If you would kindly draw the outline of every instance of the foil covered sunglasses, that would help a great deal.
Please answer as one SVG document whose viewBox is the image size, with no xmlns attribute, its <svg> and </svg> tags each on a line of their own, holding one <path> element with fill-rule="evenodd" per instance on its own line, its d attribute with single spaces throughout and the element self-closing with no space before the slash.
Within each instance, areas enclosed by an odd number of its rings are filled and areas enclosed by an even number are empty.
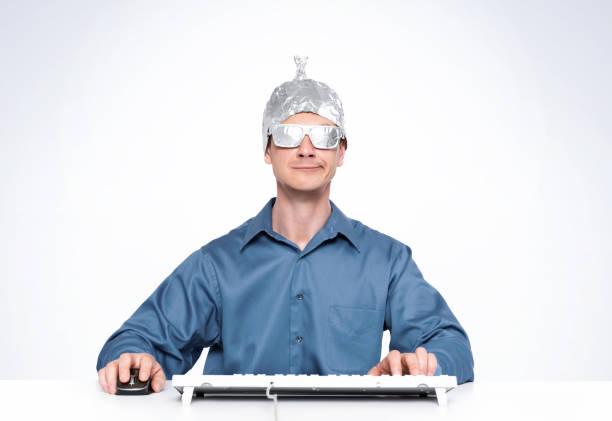
<svg viewBox="0 0 612 421">
<path fill-rule="evenodd" d="M 308 135 L 314 147 L 321 149 L 333 149 L 337 147 L 340 141 L 344 136 L 342 129 L 336 126 L 322 125 L 277 124 L 275 124 L 268 128 L 268 135 L 272 135 L 274 144 L 278 147 L 291 148 L 299 146 L 306 135 Z"/>
</svg>

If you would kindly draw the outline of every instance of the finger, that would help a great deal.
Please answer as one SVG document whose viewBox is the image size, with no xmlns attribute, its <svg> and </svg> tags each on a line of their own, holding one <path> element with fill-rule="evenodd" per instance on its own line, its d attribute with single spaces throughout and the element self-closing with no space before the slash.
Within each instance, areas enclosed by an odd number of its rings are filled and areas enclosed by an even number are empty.
<svg viewBox="0 0 612 421">
<path fill-rule="evenodd" d="M 428 357 L 428 371 L 427 375 L 432 376 L 433 376 L 437 367 L 437 360 L 434 354 L 429 352 Z"/>
<path fill-rule="evenodd" d="M 388 356 L 387 356 L 381 360 L 377 366 L 376 366 L 380 373 L 384 375 L 387 375 L 391 374 Z"/>
<path fill-rule="evenodd" d="M 378 365 L 370 369 L 370 370 L 367 374 L 367 375 L 380 376 L 382 373 L 380 369 L 379 370 Z"/>
<path fill-rule="evenodd" d="M 106 377 L 105 372 L 105 368 L 103 368 L 98 371 L 99 381 L 99 383 L 104 392 L 108 393 Z"/>
<path fill-rule="evenodd" d="M 147 354 L 140 359 L 139 380 L 144 381 L 145 381 L 149 378 L 154 361 L 153 357 L 151 355 Z"/>
<path fill-rule="evenodd" d="M 388 363 L 391 375 L 402 375 L 403 373 L 401 357 L 400 351 L 394 350 L 387 355 L 386 359 Z"/>
<path fill-rule="evenodd" d="M 418 347 L 415 351 L 417 358 L 418 363 L 420 372 L 418 373 L 425 375 L 427 372 L 428 358 L 426 349 L 422 347 Z"/>
<path fill-rule="evenodd" d="M 370 375 L 381 376 L 379 375 L 385 374 L 385 372 L 383 366 L 383 361 L 380 361 L 376 366 L 372 367 L 368 373 Z"/>
<path fill-rule="evenodd" d="M 403 362 L 409 374 L 414 375 L 416 375 L 420 374 L 419 371 L 419 366 L 417 358 L 415 354 L 413 353 L 406 353 L 408 354 L 403 354 Z"/>
<path fill-rule="evenodd" d="M 164 388 L 166 378 L 162 368 L 158 362 L 154 361 L 151 371 L 151 386 L 156 393 L 160 391 Z"/>
<path fill-rule="evenodd" d="M 390 374 L 389 362 L 387 357 L 385 357 L 374 367 L 370 370 L 377 373 L 376 375 L 386 375 Z"/>
<path fill-rule="evenodd" d="M 106 365 L 106 372 L 105 374 L 107 382 L 108 393 L 113 394 L 116 392 L 117 374 L 117 361 L 115 360 Z"/>
<path fill-rule="evenodd" d="M 133 365 L 133 358 L 132 354 L 125 353 L 120 356 L 118 363 L 118 368 L 119 378 L 120 382 L 125 383 L 130 379 L 130 369 Z"/>
</svg>

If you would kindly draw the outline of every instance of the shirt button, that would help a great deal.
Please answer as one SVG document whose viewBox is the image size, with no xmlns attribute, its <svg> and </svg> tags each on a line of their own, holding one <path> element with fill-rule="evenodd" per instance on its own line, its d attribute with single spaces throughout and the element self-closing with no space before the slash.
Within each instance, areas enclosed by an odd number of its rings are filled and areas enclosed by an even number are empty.
<svg viewBox="0 0 612 421">
<path fill-rule="evenodd" d="M 298 300 L 302 300 L 303 299 L 303 295 L 301 293 L 296 296 L 296 297 Z"/>
<path fill-rule="evenodd" d="M 296 342 L 300 343 L 301 341 L 302 343 L 302 338 L 301 336 L 297 336 L 296 338 Z"/>
</svg>

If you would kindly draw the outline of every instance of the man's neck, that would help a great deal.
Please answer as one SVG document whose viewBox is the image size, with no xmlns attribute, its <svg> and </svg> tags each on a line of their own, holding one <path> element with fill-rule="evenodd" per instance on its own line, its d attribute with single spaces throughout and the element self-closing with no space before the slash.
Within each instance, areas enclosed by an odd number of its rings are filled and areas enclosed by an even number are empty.
<svg viewBox="0 0 612 421">
<path fill-rule="evenodd" d="M 287 191 L 277 184 L 277 195 L 276 200 L 272 209 L 272 227 L 274 231 L 296 244 L 302 251 L 315 234 L 325 225 L 331 214 L 331 207 L 329 199 L 330 189 L 330 182 L 324 190 L 316 192 Z"/>
</svg>

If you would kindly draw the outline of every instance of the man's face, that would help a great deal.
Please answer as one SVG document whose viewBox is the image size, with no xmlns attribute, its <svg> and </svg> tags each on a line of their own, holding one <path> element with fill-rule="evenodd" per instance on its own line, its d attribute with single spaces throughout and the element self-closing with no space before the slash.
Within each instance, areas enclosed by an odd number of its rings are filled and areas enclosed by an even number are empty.
<svg viewBox="0 0 612 421">
<path fill-rule="evenodd" d="M 335 175 L 336 167 L 342 166 L 346 144 L 343 139 L 335 149 L 319 149 L 314 147 L 308 135 L 306 135 L 299 146 L 292 148 L 285 148 L 277 147 L 271 139 L 265 153 L 265 162 L 272 165 L 274 174 L 277 180 L 283 187 L 303 191 L 314 191 L 325 189 Z M 281 123 L 290 124 L 315 125 L 327 125 L 336 126 L 333 122 L 317 114 L 306 112 L 302 112 L 292 115 Z"/>
</svg>

